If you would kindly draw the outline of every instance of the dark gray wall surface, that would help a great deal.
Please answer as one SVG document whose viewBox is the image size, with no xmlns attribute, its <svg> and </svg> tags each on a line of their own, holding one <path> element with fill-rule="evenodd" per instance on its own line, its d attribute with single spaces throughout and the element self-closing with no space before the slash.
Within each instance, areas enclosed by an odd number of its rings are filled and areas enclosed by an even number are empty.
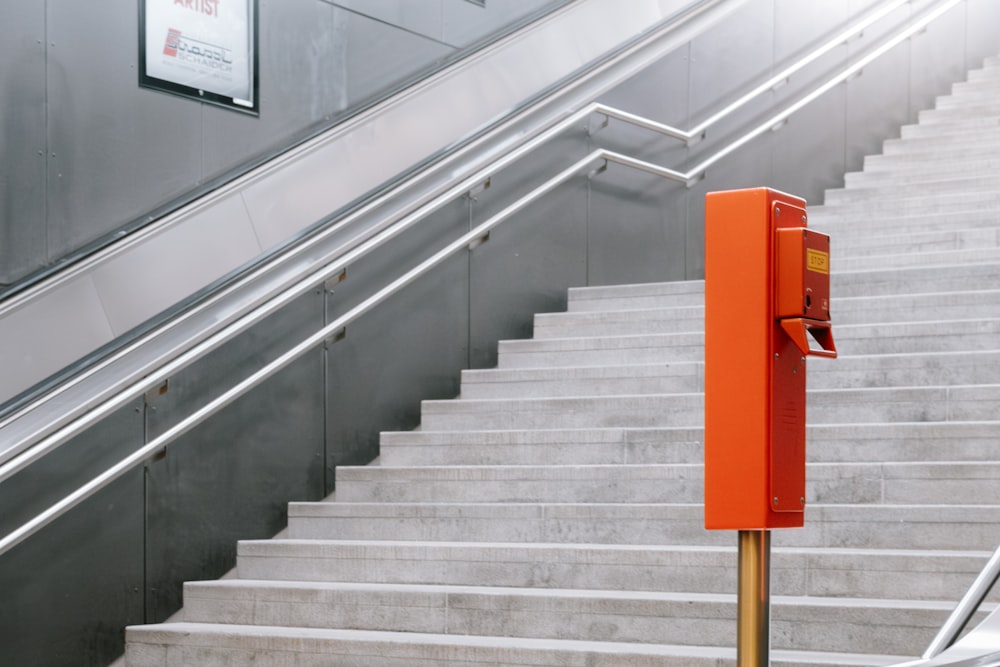
<svg viewBox="0 0 1000 667">
<path fill-rule="evenodd" d="M 0 587 L 3 603 L 0 607 L 0 665 L 99 666 L 108 664 L 122 652 L 123 626 L 143 621 L 144 471 L 138 467 L 0 557 Z M 126 455 L 143 439 L 143 415 L 140 401 L 119 410 L 94 428 L 0 485 L 0 533 L 5 534 Z"/>
<path fill-rule="evenodd" d="M 137 473 L 126 477 L 0 560 L 0 588 L 8 602 L 0 613 L 0 644 L 23 665 L 44 654 L 46 665 L 102 665 L 120 652 L 123 624 L 161 620 L 179 607 L 182 580 L 217 576 L 233 565 L 236 538 L 267 537 L 284 525 L 286 501 L 315 499 L 332 489 L 336 465 L 365 463 L 378 454 L 378 431 L 410 428 L 418 423 L 420 399 L 455 396 L 461 368 L 493 365 L 496 339 L 531 335 L 531 313 L 562 308 L 568 286 L 702 277 L 704 193 L 715 189 L 766 185 L 804 196 L 815 205 L 888 136 L 999 46 L 991 27 L 1000 24 L 1000 4 L 971 0 L 939 24 L 902 44 L 861 76 L 833 89 L 782 127 L 751 142 L 690 188 L 616 166 L 591 177 L 581 174 L 496 230 L 485 244 L 458 252 L 435 270 L 347 328 L 344 338 L 315 350 L 179 441 Z M 874 43 L 883 31 L 926 5 L 918 2 L 832 53 L 691 147 L 613 122 L 602 128 L 598 119 L 574 129 L 522 163 L 493 176 L 490 188 L 453 202 L 384 248 L 348 267 L 345 281 L 318 288 L 255 329 L 171 380 L 167 393 L 123 411 L 21 478 L 0 485 L 0 503 L 21 510 L 4 516 L 6 530 L 106 463 L 162 432 L 200 404 L 362 300 L 408 268 L 598 145 L 673 167 L 687 167 L 703 159 Z M 777 70 L 818 37 L 830 35 L 870 2 L 824 3 L 821 17 L 796 0 L 753 0 L 734 17 L 605 95 L 603 101 L 686 129 Z M 318 86 L 315 102 L 287 80 L 288 115 L 252 119 L 147 91 L 157 109 L 176 110 L 176 131 L 194 122 L 174 150 L 196 154 L 198 178 L 260 148 L 271 138 L 251 136 L 257 126 L 279 136 L 324 113 L 323 106 L 343 104 L 343 88 Z M 297 30 L 313 56 L 343 57 L 346 49 L 314 26 L 326 20 L 336 34 L 353 23 L 374 36 L 392 17 L 427 57 L 450 38 L 448 3 L 416 16 L 389 2 L 368 4 L 369 17 L 336 4 L 296 2 L 279 30 Z M 25 7 L 0 27 L 0 35 L 14 39 L 27 69 L 45 67 L 40 45 L 18 35 L 45 29 L 44 14 Z M 102 95 L 68 88 L 69 94 L 50 97 L 80 119 L 90 118 Z M 46 197 L 11 180 L 9 168 L 0 184 L 16 194 L 18 206 L 46 211 Z M 53 230 L 21 237 L 2 224 L 0 230 L 22 249 L 72 237 Z M 24 115 L 24 135 L 8 140 L 22 158 L 32 157 L 39 131 Z M 0 84 L 7 91 L 21 74 L 0 58 Z M 82 145 L 75 154 L 47 158 L 50 169 L 63 159 L 86 164 L 85 153 L 99 148 Z M 136 142 L 148 129 L 138 117 L 122 131 Z M 289 60 L 261 65 L 274 78 L 298 62 Z M 77 180 L 54 199 L 70 211 Z M 87 188 L 102 189 L 103 175 L 87 174 Z M 303 76 L 323 78 L 318 66 Z M 153 191 L 128 180 L 145 195 Z"/>
<path fill-rule="evenodd" d="M 463 0 L 398 1 L 259 0 L 260 118 L 253 117 L 138 87 L 138 0 L 92 3 L 0 0 L 0 121 L 3 127 L 0 143 L 0 285 L 12 283 L 126 227 L 144 223 L 148 216 L 249 162 L 278 151 L 359 108 L 394 87 L 441 64 L 442 60 L 506 25 L 558 1 L 522 0 L 479 7 Z"/>
</svg>

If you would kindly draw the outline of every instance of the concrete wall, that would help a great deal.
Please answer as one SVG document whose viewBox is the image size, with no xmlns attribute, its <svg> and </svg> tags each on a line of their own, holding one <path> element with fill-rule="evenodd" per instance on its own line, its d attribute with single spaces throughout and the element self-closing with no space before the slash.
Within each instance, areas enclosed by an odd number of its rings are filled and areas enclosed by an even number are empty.
<svg viewBox="0 0 1000 667">
<path fill-rule="evenodd" d="M 529 0 L 477 4 L 462 0 L 343 0 L 259 0 L 260 117 L 254 117 L 138 87 L 138 1 L 130 0 L 96 2 L 0 0 L 0 271 L 0 285 L 12 283 L 137 224 L 253 160 L 270 155 L 431 68 L 500 28 L 558 0 Z"/>
</svg>

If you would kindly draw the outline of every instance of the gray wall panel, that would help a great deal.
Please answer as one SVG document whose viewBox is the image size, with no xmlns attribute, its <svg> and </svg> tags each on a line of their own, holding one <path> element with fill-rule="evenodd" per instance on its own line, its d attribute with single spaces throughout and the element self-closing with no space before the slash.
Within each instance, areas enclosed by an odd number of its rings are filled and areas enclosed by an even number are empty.
<svg viewBox="0 0 1000 667">
<path fill-rule="evenodd" d="M 773 54 L 776 64 L 776 71 L 785 61 L 789 63 L 802 56 L 820 43 L 830 38 L 846 27 L 850 16 L 847 3 L 841 2 L 803 2 L 799 0 L 774 0 L 774 37 Z M 844 54 L 840 53 L 835 56 L 842 58 Z"/>
<path fill-rule="evenodd" d="M 347 327 L 344 338 L 327 346 L 327 465 L 330 472 L 338 465 L 365 464 L 378 455 L 378 433 L 383 430 L 407 430 L 419 424 L 421 399 L 453 398 L 459 391 L 459 372 L 469 364 L 469 252 L 462 250 L 444 261 L 441 265 Z M 334 320 L 387 283 L 468 230 L 468 203 L 460 199 L 388 245 L 347 268 L 347 278 L 332 289 L 327 298 L 327 322 Z"/>
<path fill-rule="evenodd" d="M 4 665 L 99 666 L 107 665 L 123 651 L 123 626 L 143 621 L 143 470 L 134 469 L 0 558 L 0 591 L 4 591 L 0 614 L 0 660 Z M 120 410 L 92 430 L 0 485 L 0 535 L 8 531 L 131 452 L 142 437 L 142 413 L 138 402 Z"/>
<path fill-rule="evenodd" d="M 333 4 L 374 20 L 385 23 L 436 41 L 443 41 L 443 16 L 445 3 L 456 0 L 423 0 L 419 3 L 409 2 L 405 0 L 333 0 Z"/>
<path fill-rule="evenodd" d="M 773 0 L 756 0 L 742 6 L 708 32 L 694 39 L 691 44 L 690 105 L 692 121 L 698 122 L 710 115 L 754 85 L 768 78 L 771 74 L 773 59 Z M 722 121 L 710 131 L 706 144 L 717 145 L 717 138 L 728 136 L 741 122 L 745 122 L 747 114 L 761 113 L 770 108 L 771 97 L 766 95 L 746 106 L 740 118 Z M 708 150 L 704 144 L 698 148 Z"/>
<path fill-rule="evenodd" d="M 613 164 L 609 170 L 591 181 L 588 242 L 588 282 L 592 284 L 620 284 L 680 280 L 685 279 L 686 231 L 684 223 L 686 216 L 686 185 Z"/>
<path fill-rule="evenodd" d="M 686 186 L 620 166 L 612 166 L 608 171 L 591 180 L 588 216 L 588 281 L 592 284 L 607 284 L 684 279 L 686 263 Z M 628 84 L 619 87 L 602 97 L 602 102 L 684 129 L 691 127 L 689 101 L 689 47 L 685 46 L 648 68 Z M 683 142 L 612 120 L 608 127 L 597 130 L 591 140 L 598 145 L 662 165 L 688 165 L 691 151 Z"/>
<path fill-rule="evenodd" d="M 316 500 L 323 492 L 323 385 L 322 350 L 315 349 L 168 447 L 166 454 L 147 463 L 146 621 L 161 622 L 181 605 L 181 581 L 218 577 L 234 566 L 236 540 L 271 537 L 286 524 L 288 500 Z M 321 326 L 323 296 L 317 292 L 304 296 L 241 337 L 170 380 L 168 392 L 151 400 L 146 410 L 147 437 L 153 438 L 204 403 Z"/>
<path fill-rule="evenodd" d="M 493 231 L 489 241 L 473 250 L 470 285 L 471 297 L 471 367 L 489 367 L 496 364 L 496 340 L 530 337 L 532 314 L 565 309 L 567 287 L 586 284 L 587 273 L 586 258 L 586 179 L 582 176 L 560 188 Z"/>
<path fill-rule="evenodd" d="M 357 104 L 411 76 L 436 60 L 450 54 L 454 49 L 431 39 L 401 30 L 358 14 L 350 13 L 346 22 L 347 54 L 347 98 L 349 104 Z"/>
<path fill-rule="evenodd" d="M 0 23 L 0 142 L 0 284 L 10 282 L 35 267 L 37 258 L 46 256 L 45 214 L 45 161 L 46 147 L 45 124 L 45 4 L 38 2 L 17 2 L 3 7 L 3 19 Z"/>
<path fill-rule="evenodd" d="M 398 83 L 436 66 L 443 57 L 511 21 L 559 0 L 538 0 L 492 6 L 486 11 L 463 0 L 440 0 L 431 8 L 394 0 L 385 1 L 371 11 L 379 21 L 319 0 L 260 0 L 260 118 L 256 118 L 138 87 L 138 3 L 6 3 L 0 34 L 0 116 L 5 130 L 0 140 L 0 284 L 11 283 L 130 226 L 249 162 L 278 151 Z M 445 2 L 462 5 L 445 16 Z M 455 44 L 441 42 L 446 31 L 452 33 Z"/>
<path fill-rule="evenodd" d="M 847 81 L 846 116 L 847 137 L 846 146 L 846 166 L 848 171 L 859 171 L 863 166 L 864 155 L 880 152 L 882 140 L 899 135 L 899 127 L 909 121 L 910 83 L 906 76 L 900 76 L 899 72 L 908 72 L 910 68 L 910 46 L 908 42 L 903 42 L 864 69 L 861 75 Z M 866 41 L 867 37 L 852 43 L 852 47 Z"/>
<path fill-rule="evenodd" d="M 260 117 L 256 118 L 209 105 L 203 107 L 204 148 L 203 153 L 204 176 L 208 178 L 230 170 L 233 166 L 259 153 L 278 150 L 292 138 L 299 136 L 345 108 L 344 34 L 335 29 L 335 9 L 325 2 L 284 1 L 260 3 L 260 28 L 261 54 L 259 77 L 261 84 Z"/>
<path fill-rule="evenodd" d="M 955 39 L 956 35 L 964 35 L 967 18 L 966 7 L 959 5 L 929 26 L 925 32 L 916 35 L 909 40 L 911 55 L 909 77 L 911 81 L 921 81 L 921 86 L 911 88 L 909 115 L 910 122 L 916 122 L 918 111 L 933 107 L 936 96 L 949 94 L 953 83 L 964 80 L 967 72 L 964 39 Z"/>
<path fill-rule="evenodd" d="M 836 87 L 794 116 L 772 135 L 772 179 L 773 187 L 805 198 L 810 205 L 822 205 L 825 189 L 843 186 L 846 163 L 844 149 L 846 137 L 845 115 L 846 91 L 844 85 Z"/>
<path fill-rule="evenodd" d="M 482 6 L 463 0 L 445 0 L 443 6 L 443 26 L 442 38 L 446 43 L 459 45 L 468 44 L 485 36 L 492 30 L 492 26 L 512 22 L 543 7 L 548 4 L 546 0 L 519 0 L 515 2 L 493 0 Z"/>
<path fill-rule="evenodd" d="M 47 95 L 49 155 L 48 258 L 50 262 L 120 227 L 124 221 L 131 220 L 177 196 L 197 182 L 201 174 L 201 105 L 137 87 L 137 3 L 59 3 L 54 5 L 48 13 Z"/>
<path fill-rule="evenodd" d="M 471 366 L 485 368 L 496 364 L 496 340 L 531 336 L 532 314 L 557 310 L 565 306 L 567 287 L 586 283 L 587 181 L 584 172 L 494 229 L 488 242 L 474 249 L 471 256 L 471 335 Z M 545 149 L 538 151 L 493 177 L 489 189 L 476 195 L 472 213 L 472 225 L 484 222 L 508 204 L 588 153 L 585 127 L 564 134 Z"/>
<path fill-rule="evenodd" d="M 984 58 L 990 55 L 1000 55 L 1000 47 L 998 43 L 995 26 L 1000 25 L 1000 4 L 994 0 L 966 0 L 966 29 L 964 34 L 966 49 L 966 69 L 977 68 L 981 66 Z M 993 29 L 984 29 L 987 25 Z"/>
</svg>

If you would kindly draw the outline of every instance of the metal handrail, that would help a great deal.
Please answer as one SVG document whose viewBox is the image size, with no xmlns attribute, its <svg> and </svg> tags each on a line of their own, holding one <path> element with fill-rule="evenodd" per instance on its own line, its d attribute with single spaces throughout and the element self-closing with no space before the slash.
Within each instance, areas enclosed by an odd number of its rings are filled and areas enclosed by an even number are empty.
<svg viewBox="0 0 1000 667">
<path fill-rule="evenodd" d="M 16 448 L 26 453 L 0 465 L 0 482 L 42 457 L 101 419 L 122 407 L 131 399 L 161 384 L 171 375 L 202 357 L 245 329 L 262 320 L 296 297 L 311 289 L 312 285 L 303 287 L 304 283 L 318 284 L 344 270 L 339 261 L 337 266 L 328 266 L 312 273 L 282 292 L 287 298 L 276 297 L 227 325 L 140 380 L 108 391 L 111 395 L 102 400 L 95 399 L 92 407 L 84 414 L 37 438 L 33 443 L 29 439 Z M 593 104 L 574 114 L 530 143 L 530 149 L 513 151 L 495 171 L 520 158 L 523 154 L 592 113 L 597 113 L 674 138 L 688 142 L 704 136 L 706 130 L 760 95 L 788 80 L 791 76 L 839 45 L 857 35 L 896 9 L 913 0 L 892 0 L 730 104 L 690 129 L 685 130 L 602 105 Z M 714 162 L 705 163 L 688 173 L 672 172 L 669 178 L 691 184 Z M 412 223 L 436 209 L 420 208 L 408 217 Z M 394 227 L 397 231 L 381 238 L 380 242 L 366 247 L 370 250 L 409 226 L 403 218 L 403 227 Z M 348 217 L 355 219 L 371 210 L 375 204 L 370 204 Z M 463 181 L 450 190 L 461 192 L 475 184 Z M 137 345 L 140 341 L 98 366 L 103 367 Z M 322 237 L 315 237 L 302 246 L 314 245 Z M 753 136 L 757 136 L 769 129 L 762 125 Z M 782 122 L 772 118 L 768 123 Z"/>
<path fill-rule="evenodd" d="M 911 3 L 913 0 L 893 0 L 843 31 L 791 65 L 749 91 L 736 100 L 691 128 L 686 130 L 658 123 L 650 123 L 645 119 L 629 114 L 615 117 L 687 142 L 703 138 L 708 128 L 727 117 L 762 94 L 775 89 L 787 82 L 790 77 L 833 49 L 856 36 L 901 6 Z"/>
<path fill-rule="evenodd" d="M 708 168 L 761 134 L 773 128 L 836 85 L 848 79 L 869 63 L 909 37 L 922 30 L 931 22 L 963 0 L 947 0 L 934 10 L 913 21 L 902 31 L 863 58 L 810 93 L 686 172 L 681 172 L 599 148 L 550 179 L 417 266 L 165 432 L 0 540 L 1 555 L 182 435 L 328 338 L 458 250 L 483 237 L 495 226 L 597 161 L 613 162 L 690 185 L 697 181 Z M 424 218 L 581 120 L 595 113 L 620 119 L 675 138 L 677 129 L 594 102 L 569 116 L 412 211 L 398 221 L 322 268 L 312 272 L 289 288 L 205 339 L 148 376 L 124 388 L 92 410 L 38 441 L 36 445 L 0 466 L 0 482 L 10 477 L 144 392 L 161 384 L 168 377 L 286 304 L 291 300 L 342 271 L 348 265 L 401 233 Z"/>
<path fill-rule="evenodd" d="M 921 657 L 926 660 L 934 658 L 954 643 L 1000 578 L 1000 548 L 999 546 L 958 604 Z"/>
</svg>

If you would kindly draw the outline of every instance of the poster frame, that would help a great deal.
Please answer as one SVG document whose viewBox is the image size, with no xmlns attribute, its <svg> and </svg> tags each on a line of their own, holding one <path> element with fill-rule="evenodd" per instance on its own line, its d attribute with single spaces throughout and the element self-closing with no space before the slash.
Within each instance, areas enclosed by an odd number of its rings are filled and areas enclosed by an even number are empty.
<svg viewBox="0 0 1000 667">
<path fill-rule="evenodd" d="M 148 75 L 146 55 L 147 39 L 161 40 L 162 37 L 147 35 L 147 7 L 149 3 L 167 0 L 138 0 L 139 38 L 138 42 L 139 82 L 140 87 L 154 90 L 195 100 L 253 116 L 259 116 L 260 110 L 259 77 L 259 15 L 258 0 L 246 0 L 249 32 L 247 61 L 250 65 L 250 85 L 252 96 L 249 105 L 245 101 L 212 91 L 200 89 L 180 82 Z"/>
</svg>

